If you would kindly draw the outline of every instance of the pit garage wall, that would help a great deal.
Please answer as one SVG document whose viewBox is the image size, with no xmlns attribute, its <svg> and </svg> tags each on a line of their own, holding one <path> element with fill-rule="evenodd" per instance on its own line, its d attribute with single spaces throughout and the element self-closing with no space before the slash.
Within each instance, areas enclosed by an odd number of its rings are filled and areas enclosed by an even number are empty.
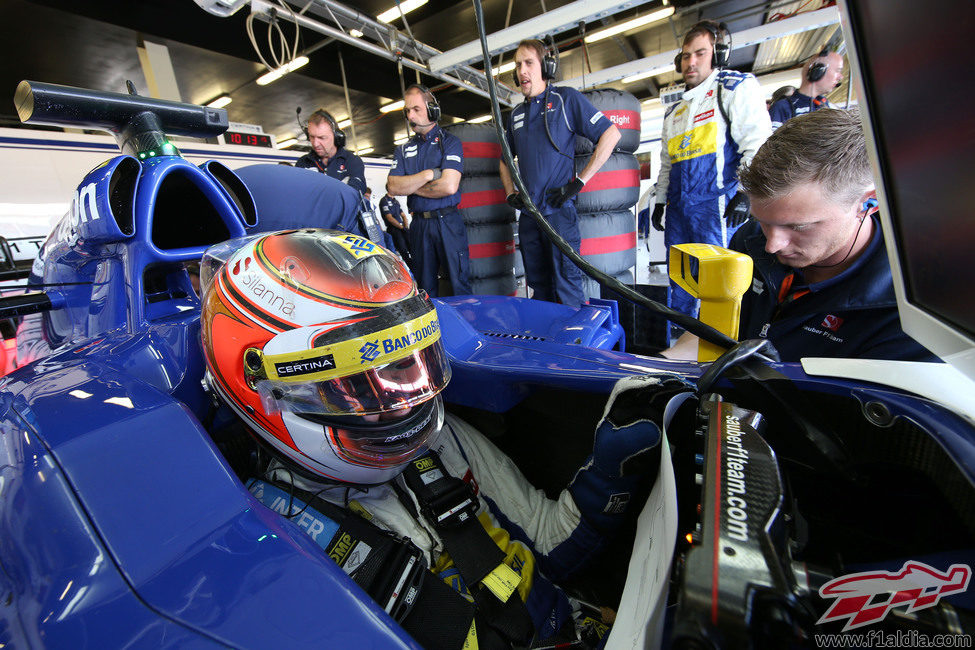
<svg viewBox="0 0 975 650">
<path fill-rule="evenodd" d="M 120 153 L 114 137 L 104 135 L 0 128 L 0 233 L 7 238 L 46 235 L 68 209 L 77 185 L 90 170 Z M 261 163 L 293 163 L 302 152 L 230 145 L 207 144 L 196 140 L 174 139 L 173 141 L 186 159 L 196 164 L 216 159 L 232 168 Z M 374 190 L 373 202 L 375 206 L 385 193 L 385 184 L 391 160 L 364 158 L 367 185 Z"/>
</svg>

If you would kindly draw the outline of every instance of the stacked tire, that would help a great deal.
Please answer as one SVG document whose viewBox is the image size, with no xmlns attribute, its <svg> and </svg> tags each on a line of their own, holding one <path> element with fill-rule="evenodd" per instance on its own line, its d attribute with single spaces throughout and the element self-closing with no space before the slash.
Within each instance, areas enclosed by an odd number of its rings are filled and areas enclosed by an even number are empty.
<svg viewBox="0 0 975 650">
<path fill-rule="evenodd" d="M 444 129 L 459 138 L 463 144 L 464 170 L 460 185 L 461 200 L 458 207 L 464 219 L 468 234 L 472 293 L 476 295 L 515 295 L 517 287 L 516 264 L 516 213 L 506 202 L 505 193 L 499 175 L 500 145 L 492 124 L 459 124 Z"/>
<path fill-rule="evenodd" d="M 582 93 L 592 104 L 612 121 L 621 132 L 621 137 L 613 153 L 599 171 L 586 184 L 576 201 L 581 239 L 581 255 L 597 269 L 628 284 L 633 284 L 633 269 L 636 263 L 636 224 L 633 208 L 639 200 L 640 169 L 634 153 L 640 142 L 640 102 L 631 94 L 615 90 L 593 90 Z M 577 137 L 575 166 L 577 175 L 584 168 L 594 149 L 594 143 L 583 137 Z M 584 290 L 587 297 L 600 297 L 600 288 L 594 280 L 584 276 Z"/>
</svg>

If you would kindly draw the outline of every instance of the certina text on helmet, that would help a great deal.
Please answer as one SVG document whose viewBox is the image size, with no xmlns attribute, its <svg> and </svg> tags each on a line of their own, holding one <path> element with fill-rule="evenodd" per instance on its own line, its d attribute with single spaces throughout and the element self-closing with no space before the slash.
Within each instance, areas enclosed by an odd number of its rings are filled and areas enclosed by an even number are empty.
<svg viewBox="0 0 975 650">
<path fill-rule="evenodd" d="M 207 250 L 202 263 L 202 340 L 210 387 L 248 424 L 254 434 L 294 470 L 308 477 L 363 485 L 383 483 L 398 475 L 407 462 L 424 451 L 431 436 L 438 432 L 444 418 L 440 392 L 449 381 L 450 371 L 440 339 L 439 323 L 431 300 L 418 290 L 402 260 L 366 239 L 338 231 L 305 229 L 266 234 L 226 242 Z"/>
</svg>

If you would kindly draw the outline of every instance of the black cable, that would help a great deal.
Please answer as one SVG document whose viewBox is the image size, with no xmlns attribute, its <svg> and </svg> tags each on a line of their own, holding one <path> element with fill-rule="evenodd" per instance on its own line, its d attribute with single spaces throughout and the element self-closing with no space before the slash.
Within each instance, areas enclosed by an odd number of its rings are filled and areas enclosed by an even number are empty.
<svg viewBox="0 0 975 650">
<path fill-rule="evenodd" d="M 857 241 L 864 222 L 867 217 L 866 213 L 862 219 L 861 219 L 853 241 L 845 257 L 837 263 L 829 265 L 822 265 L 812 264 L 809 266 L 816 268 L 832 268 L 843 264 L 849 257 Z"/>
<path fill-rule="evenodd" d="M 545 220 L 532 200 L 518 170 L 514 165 L 510 147 L 501 128 L 502 124 L 495 79 L 492 75 L 487 75 L 487 79 L 495 127 L 502 150 L 502 157 L 523 200 L 525 208 L 522 212 L 529 214 L 554 245 L 588 276 L 603 286 L 622 295 L 632 302 L 663 316 L 689 332 L 710 343 L 726 348 L 733 346 L 737 343 L 734 339 L 692 317 L 649 299 L 610 276 L 600 271 L 587 262 L 555 232 L 554 228 Z M 491 65 L 484 24 L 483 9 L 480 0 L 473 0 L 479 36 L 485 65 Z"/>
<path fill-rule="evenodd" d="M 574 156 L 567 154 L 561 150 L 555 141 L 551 133 L 547 117 L 547 107 L 549 103 L 549 90 L 552 84 L 547 81 L 546 84 L 545 96 L 543 99 L 543 104 L 541 108 L 541 115 L 547 137 L 555 150 L 560 154 L 568 158 L 572 161 L 574 166 L 575 161 Z"/>
<path fill-rule="evenodd" d="M 711 387 L 723 374 L 728 369 L 754 356 L 762 357 L 766 361 L 779 361 L 779 355 L 768 339 L 748 339 L 735 344 L 710 365 L 706 371 L 702 374 L 697 383 L 699 395 L 710 392 Z"/>
</svg>

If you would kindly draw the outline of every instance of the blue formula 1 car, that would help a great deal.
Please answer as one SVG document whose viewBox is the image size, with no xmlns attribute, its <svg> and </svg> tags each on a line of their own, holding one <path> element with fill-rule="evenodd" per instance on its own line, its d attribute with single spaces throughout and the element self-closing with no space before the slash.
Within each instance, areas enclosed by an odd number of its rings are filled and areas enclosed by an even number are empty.
<svg viewBox="0 0 975 650">
<path fill-rule="evenodd" d="M 361 591 L 300 526 L 257 501 L 239 478 L 250 440 L 212 437 L 212 397 L 204 390 L 198 299 L 190 270 L 209 246 L 240 235 L 259 218 L 245 184 L 221 164 L 190 165 L 163 134 L 206 137 L 227 128 L 225 111 L 24 81 L 17 93 L 18 109 L 32 120 L 114 131 L 123 152 L 82 179 L 70 211 L 46 241 L 31 272 L 32 293 L 5 299 L 3 315 L 23 317 L 18 344 L 23 364 L 0 383 L 0 647 L 419 647 L 386 610 Z M 605 647 L 814 647 L 827 645 L 852 630 L 904 639 L 975 631 L 975 600 L 968 589 L 975 556 L 975 392 L 964 372 L 972 357 L 971 313 L 953 313 L 958 338 L 928 345 L 961 362 L 962 373 L 949 364 L 807 360 L 801 364 L 768 362 L 742 348 L 709 365 L 628 354 L 613 303 L 596 301 L 579 309 L 509 297 L 451 297 L 436 303 L 453 377 L 444 395 L 448 408 L 489 433 L 535 484 L 553 494 L 564 486 L 592 446 L 592 433 L 615 381 L 633 374 L 675 378 L 696 389 L 668 407 L 669 472 L 662 474 L 629 534 L 569 588 L 578 598 L 610 606 L 616 613 Z M 854 15 L 851 21 L 857 42 L 886 42 Z M 865 70 L 864 95 L 877 92 Z"/>
</svg>

